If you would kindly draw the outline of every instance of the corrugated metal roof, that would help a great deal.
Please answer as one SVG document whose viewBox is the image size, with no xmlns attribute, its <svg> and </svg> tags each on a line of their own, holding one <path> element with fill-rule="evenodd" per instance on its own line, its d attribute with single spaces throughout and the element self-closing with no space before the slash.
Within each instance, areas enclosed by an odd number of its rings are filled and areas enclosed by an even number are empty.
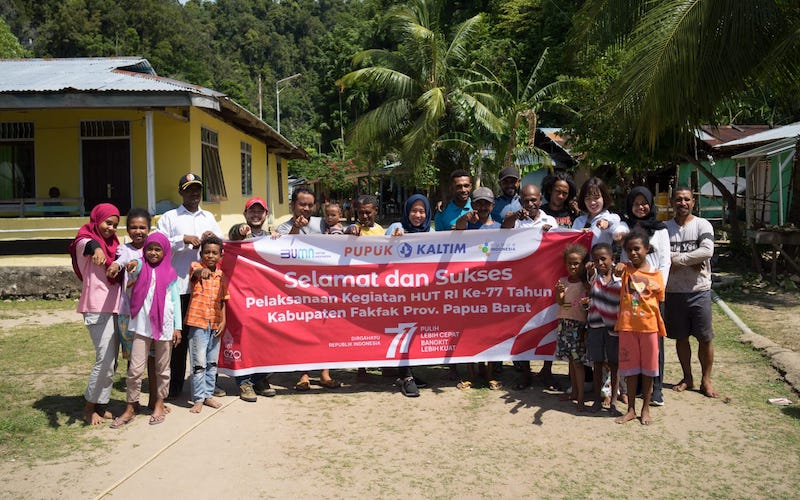
<svg viewBox="0 0 800 500">
<path fill-rule="evenodd" d="M 195 94 L 218 97 L 224 94 L 202 87 L 158 76 L 147 59 L 134 57 L 110 57 L 102 58 L 28 59 L 0 59 L 0 92 L 55 92 L 67 90 L 88 91 L 160 92 L 190 92 Z"/>
<path fill-rule="evenodd" d="M 732 156 L 733 159 L 742 159 L 758 157 L 770 157 L 782 152 L 793 149 L 797 146 L 798 137 L 788 137 L 763 145 L 751 150 Z"/>
<path fill-rule="evenodd" d="M 718 126 L 706 125 L 695 130 L 695 136 L 708 145 L 714 147 L 720 144 L 737 140 L 765 131 L 769 130 L 768 125 L 732 125 Z"/>
<path fill-rule="evenodd" d="M 716 149 L 751 145 L 768 142 L 791 137 L 797 137 L 800 133 L 800 121 L 786 126 L 779 127 L 751 135 L 747 137 L 731 141 L 715 146 Z"/>
</svg>

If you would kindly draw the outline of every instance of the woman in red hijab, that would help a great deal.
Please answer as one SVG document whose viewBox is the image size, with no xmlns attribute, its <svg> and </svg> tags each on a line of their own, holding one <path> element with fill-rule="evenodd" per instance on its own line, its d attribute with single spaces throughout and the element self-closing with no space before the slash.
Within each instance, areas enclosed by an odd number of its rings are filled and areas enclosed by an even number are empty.
<svg viewBox="0 0 800 500">
<path fill-rule="evenodd" d="M 83 420 L 90 425 L 97 425 L 113 416 L 106 409 L 110 397 L 119 342 L 116 327 L 116 316 L 119 310 L 121 286 L 117 280 L 109 281 L 106 276 L 106 270 L 114 260 L 119 241 L 116 234 L 120 218 L 119 210 L 113 204 L 103 203 L 96 206 L 91 212 L 89 222 L 81 227 L 69 248 L 74 270 L 82 283 L 82 290 L 77 309 L 82 314 L 96 351 L 95 363 L 90 374 L 85 394 L 86 403 L 83 413 Z"/>
</svg>

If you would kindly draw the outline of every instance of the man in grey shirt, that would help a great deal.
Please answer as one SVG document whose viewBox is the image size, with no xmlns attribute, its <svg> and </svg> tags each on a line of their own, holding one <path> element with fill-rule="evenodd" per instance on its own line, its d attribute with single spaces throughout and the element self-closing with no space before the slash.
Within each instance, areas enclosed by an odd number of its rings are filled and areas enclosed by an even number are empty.
<svg viewBox="0 0 800 500">
<path fill-rule="evenodd" d="M 323 234 L 323 220 L 322 218 L 311 215 L 315 206 L 315 195 L 309 188 L 301 187 L 293 190 L 290 206 L 292 210 L 292 218 L 278 226 L 276 231 L 281 234 Z"/>
<path fill-rule="evenodd" d="M 708 397 L 719 397 L 710 380 L 714 358 L 711 298 L 711 274 L 710 261 L 714 251 L 714 230 L 708 220 L 692 215 L 695 200 L 692 192 L 688 187 L 682 186 L 675 189 L 673 196 L 674 219 L 666 222 L 671 248 L 671 267 L 666 287 L 665 322 L 668 337 L 676 340 L 676 349 L 683 373 L 681 381 L 673 387 L 678 392 L 695 388 L 691 368 L 691 347 L 689 337 L 694 335 L 699 342 L 698 356 L 702 371 L 699 391 Z"/>
</svg>

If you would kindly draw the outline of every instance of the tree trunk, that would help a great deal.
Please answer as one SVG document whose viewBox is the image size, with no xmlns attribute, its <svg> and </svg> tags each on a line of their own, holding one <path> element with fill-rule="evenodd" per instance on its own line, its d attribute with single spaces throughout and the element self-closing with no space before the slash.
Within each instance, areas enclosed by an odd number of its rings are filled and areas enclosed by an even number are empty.
<svg viewBox="0 0 800 500">
<path fill-rule="evenodd" d="M 697 167 L 720 192 L 725 200 L 727 207 L 727 217 L 731 230 L 731 241 L 742 242 L 742 232 L 737 215 L 737 199 L 735 195 L 729 191 L 725 185 L 708 169 L 699 161 L 693 157 L 689 156 L 684 156 L 688 161 Z"/>
</svg>

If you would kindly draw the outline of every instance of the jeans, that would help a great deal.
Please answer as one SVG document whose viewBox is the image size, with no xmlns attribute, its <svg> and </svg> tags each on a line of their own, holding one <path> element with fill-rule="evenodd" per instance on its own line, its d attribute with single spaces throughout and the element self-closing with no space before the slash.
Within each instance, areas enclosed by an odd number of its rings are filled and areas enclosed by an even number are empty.
<svg viewBox="0 0 800 500">
<path fill-rule="evenodd" d="M 209 328 L 190 327 L 188 344 L 191 364 L 192 401 L 196 403 L 212 397 L 215 385 L 220 347 L 220 338 L 214 335 L 218 332 Z"/>
</svg>

